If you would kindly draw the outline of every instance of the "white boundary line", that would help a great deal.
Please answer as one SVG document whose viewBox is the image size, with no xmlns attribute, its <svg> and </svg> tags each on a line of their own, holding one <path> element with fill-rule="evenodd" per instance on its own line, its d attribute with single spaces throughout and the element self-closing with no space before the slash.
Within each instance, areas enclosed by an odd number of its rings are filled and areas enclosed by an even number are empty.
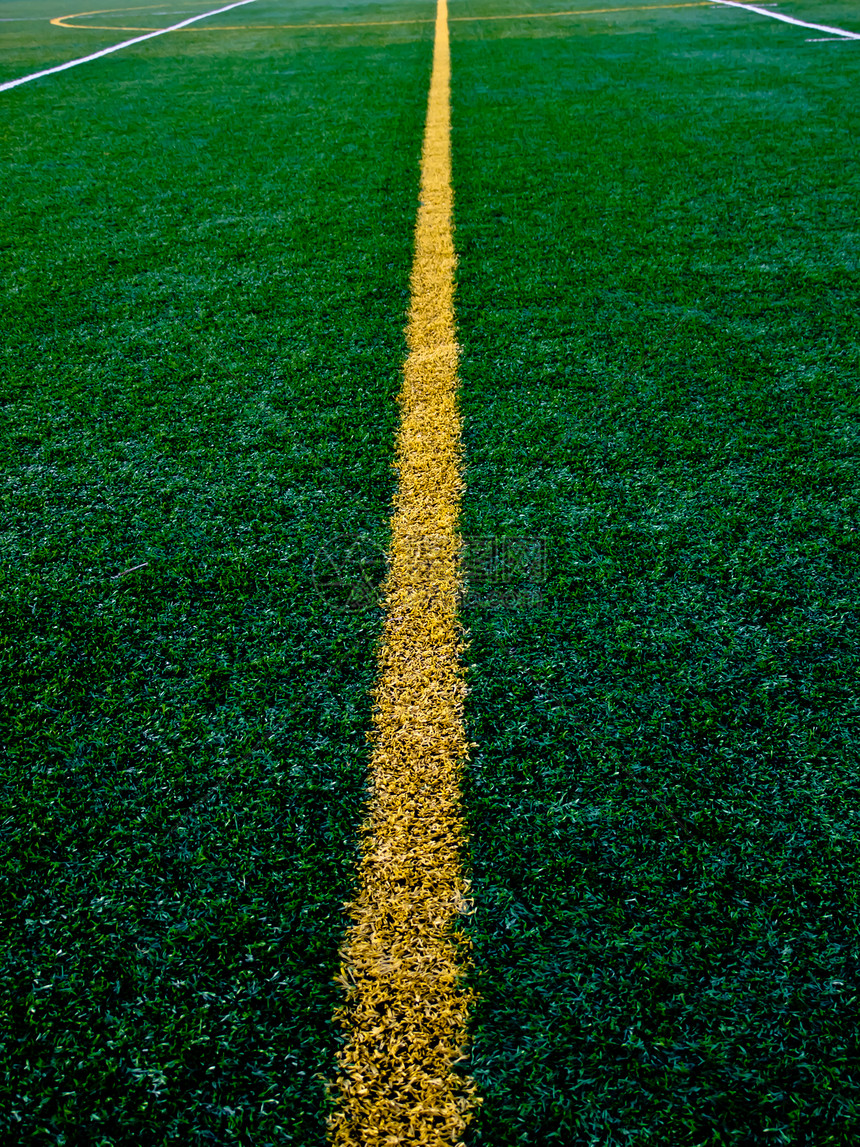
<svg viewBox="0 0 860 1147">
<path fill-rule="evenodd" d="M 256 0 L 234 0 L 234 2 L 220 8 L 203 13 L 166 28 L 153 31 L 108 47 L 86 56 L 0 84 L 0 92 L 6 91 L 33 80 L 69 69 L 78 65 L 95 60 L 132 45 L 182 28 L 211 16 L 254 2 Z"/>
<path fill-rule="evenodd" d="M 710 0 L 711 3 L 742 9 L 804 28 L 830 33 L 843 39 L 860 40 L 860 33 L 854 33 L 841 29 L 807 22 L 779 13 L 749 4 L 736 2 L 738 0 Z"/>
</svg>

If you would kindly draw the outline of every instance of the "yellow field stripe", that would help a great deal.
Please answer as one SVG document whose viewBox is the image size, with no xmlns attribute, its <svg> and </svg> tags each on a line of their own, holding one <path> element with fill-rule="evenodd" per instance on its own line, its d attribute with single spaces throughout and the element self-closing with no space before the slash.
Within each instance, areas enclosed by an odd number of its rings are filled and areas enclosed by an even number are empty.
<svg viewBox="0 0 860 1147">
<path fill-rule="evenodd" d="M 322 29 L 422 24 L 429 24 L 435 21 L 422 17 L 412 19 L 348 22 L 283 24 L 263 24 L 223 25 L 189 28 L 182 31 L 214 30 L 221 31 L 240 31 Z M 90 16 L 138 11 L 154 11 L 160 5 L 146 5 L 129 7 L 94 10 L 52 18 L 49 23 L 59 27 L 82 30 L 143 31 L 163 30 L 148 27 L 84 24 L 71 24 L 67 21 L 80 19 Z M 190 0 L 199 6 L 202 0 Z M 210 0 L 203 0 L 204 7 Z"/>
<path fill-rule="evenodd" d="M 479 16 L 468 16 L 452 17 L 450 22 L 497 21 L 502 20 L 543 19 L 555 17 L 582 16 L 605 14 L 621 14 L 632 12 L 652 11 L 710 6 L 713 0 L 685 0 L 685 2 L 640 5 L 625 7 L 609 7 L 589 9 L 531 13 L 525 13 Z"/>
<path fill-rule="evenodd" d="M 457 618 L 462 543 L 457 525 L 463 484 L 457 387 L 458 355 L 453 308 L 455 257 L 452 234 L 448 23 L 446 0 L 438 0 L 432 75 L 425 132 L 407 334 L 408 352 L 400 397 L 401 419 L 396 458 L 398 486 L 395 496 L 372 735 L 371 795 L 359 868 L 360 890 L 349 910 L 352 921 L 342 953 L 340 981 L 348 996 L 339 1016 L 349 1038 L 339 1054 L 338 1103 L 331 1121 L 332 1140 L 340 1147 L 390 1147 L 393 1143 L 458 1144 L 477 1099 L 473 1082 L 451 1072 L 466 1046 L 468 1013 L 473 997 L 461 980 L 468 944 L 452 937 L 452 926 L 469 902 L 460 864 L 464 843 L 459 779 L 468 748 L 464 733 L 463 641 Z"/>
<path fill-rule="evenodd" d="M 495 15 L 475 15 L 451 17 L 449 22 L 466 22 L 534 19 L 664 10 L 711 6 L 714 0 L 685 0 L 682 2 L 544 12 Z M 342 22 L 329 23 L 221 25 L 199 26 L 182 30 L 190 32 L 337 29 L 423 24 L 433 22 L 422 17 L 410 19 Z M 155 30 L 150 28 L 112 25 L 70 24 L 66 21 L 104 13 L 143 10 L 142 8 L 100 10 L 53 18 L 50 23 L 60 27 L 93 30 L 134 31 L 144 31 Z M 145 8 L 153 8 L 158 6 L 149 5 Z"/>
</svg>

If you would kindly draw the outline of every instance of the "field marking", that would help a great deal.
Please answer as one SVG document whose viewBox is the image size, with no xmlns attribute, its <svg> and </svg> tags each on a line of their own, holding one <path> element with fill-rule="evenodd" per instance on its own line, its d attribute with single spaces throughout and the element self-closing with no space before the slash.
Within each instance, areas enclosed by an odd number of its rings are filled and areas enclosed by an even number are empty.
<svg viewBox="0 0 860 1147">
<path fill-rule="evenodd" d="M 464 22 L 535 19 L 677 9 L 710 6 L 715 0 L 685 0 L 685 2 L 640 5 L 625 7 L 606 7 L 589 9 L 482 16 L 478 15 L 448 17 L 450 22 Z M 422 24 L 430 24 L 435 22 L 422 16 L 410 19 L 327 23 L 280 24 L 246 24 L 239 26 L 216 25 L 206 28 L 195 28 L 190 30 L 197 32 L 321 29 L 356 28 Z M 157 4 L 132 8 L 108 9 L 54 18 L 51 23 L 60 27 L 82 30 L 142 31 L 146 29 L 134 27 L 112 25 L 70 24 L 66 21 L 94 15 L 156 8 Z"/>
<path fill-rule="evenodd" d="M 472 16 L 452 17 L 450 22 L 485 21 L 490 21 L 556 17 L 557 16 L 574 16 L 619 13 L 699 7 L 709 6 L 714 0 L 685 0 L 687 2 L 640 5 L 620 8 L 616 7 L 600 8 L 585 10 L 574 10 L 553 12 L 509 14 L 486 16 Z"/>
<path fill-rule="evenodd" d="M 66 21 L 79 19 L 90 16 L 139 11 L 154 11 L 163 6 L 158 4 L 95 10 L 51 18 L 50 24 L 59 27 L 80 30 L 142 31 L 164 31 L 181 29 L 182 25 L 176 25 L 174 29 L 158 29 L 113 25 L 71 24 Z M 209 0 L 186 0 L 196 6 L 204 6 Z M 202 15 L 196 19 L 203 19 Z M 162 12 L 161 15 L 170 15 Z"/>
<path fill-rule="evenodd" d="M 91 16 L 118 13 L 122 14 L 135 11 L 155 11 L 164 6 L 157 4 L 149 4 L 147 5 L 125 6 L 118 8 L 92 10 L 84 12 L 51 18 L 49 22 L 54 26 L 76 28 L 96 28 L 101 26 L 87 25 L 69 25 L 65 21 Z M 205 7 L 207 0 L 187 0 L 192 6 Z M 114 26 L 106 26 L 104 30 L 127 30 Z M 171 15 L 162 11 L 159 15 Z M 130 30 L 144 30 L 142 29 L 126 29 Z"/>
<path fill-rule="evenodd" d="M 256 0 L 234 0 L 234 2 L 226 6 L 197 15 L 170 27 L 160 29 L 108 47 L 80 58 L 8 81 L 0 84 L 0 93 L 39 78 L 61 72 L 85 63 L 93 61 L 130 46 L 185 27 L 192 23 L 234 8 L 256 2 Z"/>
<path fill-rule="evenodd" d="M 468 750 L 463 721 L 464 698 L 463 639 L 457 616 L 461 584 L 459 514 L 463 488 L 461 426 L 457 397 L 459 352 L 455 329 L 450 124 L 450 59 L 446 0 L 438 0 L 432 72 L 423 147 L 403 382 L 399 398 L 401 417 L 396 456 L 398 485 L 394 500 L 373 722 L 368 817 L 364 825 L 357 898 L 349 908 L 351 922 L 341 953 L 340 983 L 347 997 L 337 1015 L 349 1038 L 338 1054 L 338 1102 L 329 1125 L 336 1147 L 382 1147 L 393 1144 L 458 1144 L 478 1101 L 473 1082 L 452 1072 L 467 1042 L 467 1018 L 473 995 L 460 978 L 469 947 L 451 937 L 452 924 L 466 910 L 468 890 L 459 862 L 465 845 L 459 778 Z"/>
<path fill-rule="evenodd" d="M 738 2 L 738 0 L 710 0 L 711 3 L 741 9 L 765 16 L 782 22 L 808 29 L 831 33 L 835 36 L 849 40 L 860 40 L 860 33 L 855 33 L 832 27 L 808 22 L 783 14 L 754 5 Z"/>
<path fill-rule="evenodd" d="M 199 32 L 250 31 L 292 29 L 324 29 L 422 24 L 433 24 L 434 20 L 421 17 L 413 19 L 309 24 L 245 24 L 237 26 L 223 25 L 187 29 L 190 31 Z M 142 28 L 113 25 L 78 24 L 58 23 L 59 19 L 66 20 L 75 19 L 89 13 L 82 13 L 75 16 L 57 18 L 51 22 L 68 29 L 83 30 L 142 31 Z M 705 4 L 711 0 L 703 0 Z"/>
</svg>

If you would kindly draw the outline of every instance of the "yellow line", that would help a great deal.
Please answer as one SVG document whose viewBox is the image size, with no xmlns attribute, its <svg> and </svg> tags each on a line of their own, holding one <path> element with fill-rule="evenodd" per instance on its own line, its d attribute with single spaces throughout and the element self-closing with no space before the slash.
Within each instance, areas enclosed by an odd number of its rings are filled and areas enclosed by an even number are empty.
<svg viewBox="0 0 860 1147">
<path fill-rule="evenodd" d="M 688 2 L 680 3 L 638 5 L 620 8 L 614 7 L 585 10 L 578 10 L 481 16 L 472 16 L 452 17 L 451 22 L 512 20 L 538 18 L 546 18 L 566 16 L 578 16 L 660 10 L 710 6 L 711 0 L 688 0 Z"/>
<path fill-rule="evenodd" d="M 555 18 L 562 17 L 677 9 L 711 6 L 713 0 L 687 0 L 687 2 L 599 8 L 593 9 L 481 16 L 477 15 L 450 17 L 448 22 L 465 22 Z M 259 25 L 251 24 L 236 26 L 210 25 L 181 29 L 189 32 L 284 30 L 342 29 L 366 27 L 424 24 L 433 22 L 424 18 L 417 17 L 413 19 L 328 23 Z M 158 29 L 151 28 L 95 25 L 90 24 L 76 25 L 65 23 L 70 20 L 113 11 L 131 11 L 137 9 L 109 9 L 54 18 L 50 22 L 59 27 L 94 30 L 131 31 L 153 31 Z"/>
<path fill-rule="evenodd" d="M 131 28 L 127 29 L 114 26 L 72 25 L 65 23 L 65 21 L 81 18 L 88 16 L 115 13 L 122 13 L 141 10 L 154 10 L 161 5 L 149 5 L 95 10 L 52 18 L 50 22 L 54 26 L 73 28 L 91 28 L 99 30 L 119 30 L 150 31 L 159 30 L 150 28 L 145 29 Z M 198 6 L 205 7 L 208 0 L 185 0 Z"/>
<path fill-rule="evenodd" d="M 74 25 L 63 22 L 66 18 L 57 18 L 50 21 L 53 24 L 59 27 L 77 30 L 107 30 L 114 31 L 147 32 L 158 31 L 162 29 L 151 26 L 131 26 L 109 25 L 94 25 L 90 24 L 80 25 Z M 195 29 L 183 29 L 180 31 L 190 31 Z"/>
<path fill-rule="evenodd" d="M 463 641 L 457 619 L 461 542 L 457 524 L 463 484 L 457 387 L 458 357 L 453 305 L 456 256 L 453 245 L 450 139 L 450 70 L 446 0 L 438 0 L 432 75 L 424 139 L 407 336 L 408 353 L 400 396 L 401 418 L 396 460 L 398 483 L 392 518 L 382 646 L 379 655 L 370 771 L 371 795 L 359 867 L 359 893 L 349 910 L 352 921 L 342 953 L 340 981 L 347 998 L 339 1016 L 348 1038 L 339 1055 L 338 1103 L 331 1120 L 332 1142 L 340 1147 L 389 1147 L 394 1143 L 457 1144 L 478 1101 L 472 1081 L 452 1073 L 467 1043 L 467 1017 L 473 997 L 461 978 L 469 947 L 451 935 L 458 915 L 466 910 L 468 889 L 459 864 L 465 844 L 459 781 L 468 749 L 463 727 Z"/>
<path fill-rule="evenodd" d="M 191 27 L 178 30 L 183 32 L 214 31 L 220 32 L 229 31 L 295 30 L 335 29 L 344 28 L 424 24 L 432 24 L 434 21 L 421 18 L 394 21 L 375 21 L 308 24 L 283 24 L 271 25 L 249 24 L 236 26 L 226 25 L 212 25 Z M 156 31 L 161 29 L 150 27 L 138 27 L 111 25 L 94 25 L 90 24 L 74 25 L 61 22 L 73 18 L 72 16 L 52 19 L 51 23 L 61 27 L 82 30 L 143 31 Z"/>
</svg>

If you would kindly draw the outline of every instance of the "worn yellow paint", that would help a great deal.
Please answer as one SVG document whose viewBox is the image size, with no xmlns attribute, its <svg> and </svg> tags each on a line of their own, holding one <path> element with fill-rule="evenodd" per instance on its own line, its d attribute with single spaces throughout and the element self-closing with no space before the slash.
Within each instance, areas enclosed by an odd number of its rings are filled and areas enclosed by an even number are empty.
<svg viewBox="0 0 860 1147">
<path fill-rule="evenodd" d="M 398 485 L 394 501 L 373 726 L 368 819 L 364 827 L 357 899 L 349 908 L 351 923 L 342 953 L 340 981 L 347 995 L 340 1017 L 348 1038 L 339 1055 L 338 1100 L 331 1122 L 332 1141 L 339 1147 L 392 1147 L 397 1144 L 458 1144 L 477 1101 L 472 1081 L 452 1071 L 465 1050 L 471 993 L 461 975 L 469 956 L 466 940 L 452 935 L 457 916 L 467 911 L 468 888 L 460 867 L 465 845 L 459 781 L 468 748 L 464 733 L 463 639 L 458 623 L 461 540 L 457 526 L 463 485 L 454 308 L 448 23 L 446 0 L 438 0 L 433 67 L 424 140 L 407 335 L 408 352 L 400 396 L 401 420 L 396 456 Z"/>
</svg>

